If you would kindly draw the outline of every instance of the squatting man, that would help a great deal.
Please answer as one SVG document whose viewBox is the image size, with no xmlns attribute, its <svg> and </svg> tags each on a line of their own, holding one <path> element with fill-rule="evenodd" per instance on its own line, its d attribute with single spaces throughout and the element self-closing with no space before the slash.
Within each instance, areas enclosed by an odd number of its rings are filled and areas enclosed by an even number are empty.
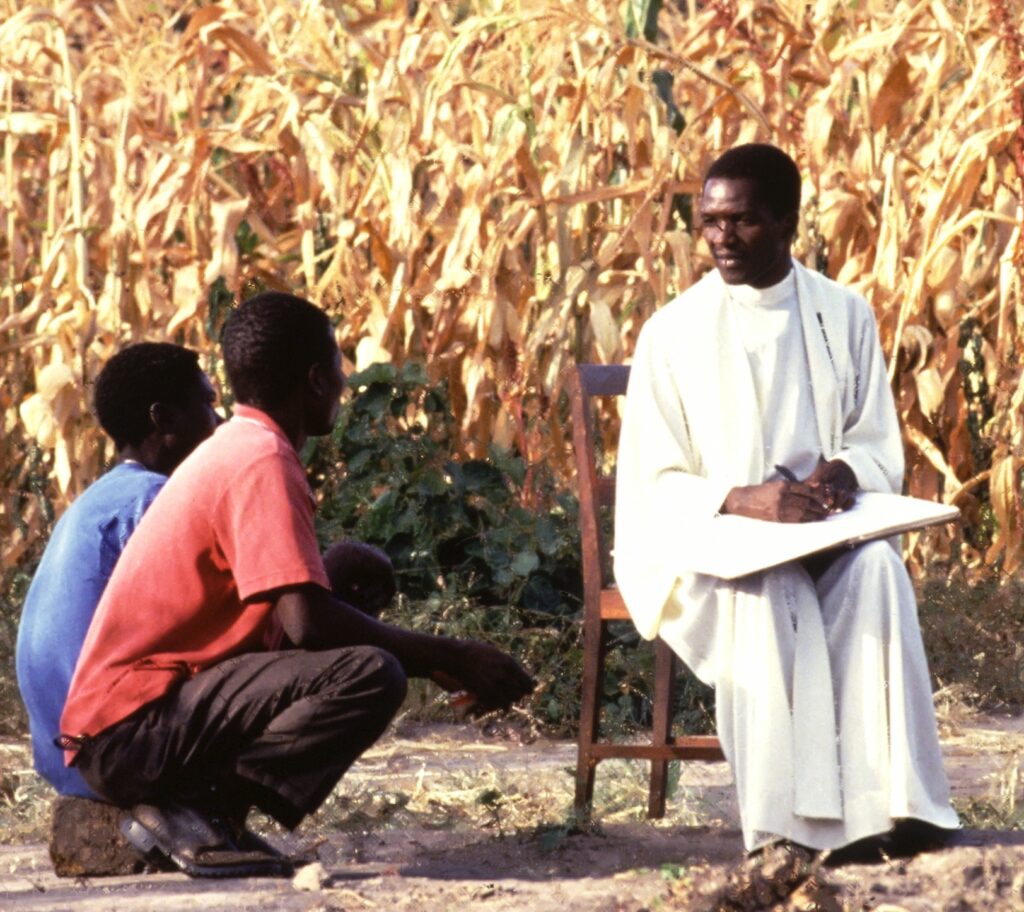
<svg viewBox="0 0 1024 912">
<path fill-rule="evenodd" d="M 308 438 L 332 430 L 344 384 L 338 347 L 327 314 L 301 298 L 272 291 L 249 299 L 231 313 L 222 336 L 223 357 L 236 402 L 233 416 L 181 462 L 144 515 L 121 553 L 87 632 L 60 723 L 67 759 L 97 795 L 130 812 L 126 835 L 139 850 L 162 857 L 194 876 L 232 876 L 287 873 L 291 864 L 245 826 L 253 805 L 291 829 L 322 804 L 351 763 L 381 735 L 402 703 L 409 676 L 422 676 L 473 694 L 478 711 L 506 707 L 531 691 L 534 681 L 515 660 L 486 643 L 423 634 L 389 625 L 335 596 L 315 535 L 312 498 L 298 453 Z"/>
</svg>

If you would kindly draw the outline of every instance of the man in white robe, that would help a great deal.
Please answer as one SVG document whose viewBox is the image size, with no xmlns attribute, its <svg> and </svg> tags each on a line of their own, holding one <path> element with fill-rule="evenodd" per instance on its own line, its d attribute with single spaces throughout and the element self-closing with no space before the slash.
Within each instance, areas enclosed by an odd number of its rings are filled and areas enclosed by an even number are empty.
<svg viewBox="0 0 1024 912">
<path fill-rule="evenodd" d="M 800 177 L 794 161 L 774 147 L 754 144 L 735 148 L 716 161 L 705 180 L 701 203 L 702 230 L 718 268 L 650 318 L 641 331 L 634 357 L 618 449 L 615 575 L 637 628 L 647 639 L 660 635 L 698 676 L 716 688 L 717 730 L 738 791 L 745 846 L 749 851 L 781 841 L 819 850 L 880 845 L 911 850 L 958 827 L 942 765 L 927 667 L 910 579 L 892 542 L 880 541 L 728 581 L 682 570 L 687 538 L 718 512 L 778 521 L 815 521 L 852 504 L 855 490 L 900 492 L 903 472 L 902 444 L 873 314 L 865 299 L 791 260 L 790 250 L 798 219 Z"/>
</svg>

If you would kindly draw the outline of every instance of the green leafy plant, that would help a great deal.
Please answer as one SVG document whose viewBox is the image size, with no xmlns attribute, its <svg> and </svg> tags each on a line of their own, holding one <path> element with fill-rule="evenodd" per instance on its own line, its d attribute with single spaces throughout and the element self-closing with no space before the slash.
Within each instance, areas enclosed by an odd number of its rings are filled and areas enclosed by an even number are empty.
<svg viewBox="0 0 1024 912">
<path fill-rule="evenodd" d="M 555 487 L 553 479 L 535 467 L 532 472 L 518 455 L 493 448 L 487 459 L 456 460 L 454 428 L 445 383 L 429 383 L 423 366 L 411 362 L 401 368 L 379 363 L 349 378 L 353 394 L 342 410 L 333 434 L 316 445 L 309 455 L 309 467 L 319 499 L 319 531 L 324 543 L 346 536 L 382 546 L 394 563 L 402 592 L 414 600 L 442 592 L 455 592 L 487 604 L 555 615 L 575 614 L 580 604 L 576 499 Z"/>
</svg>

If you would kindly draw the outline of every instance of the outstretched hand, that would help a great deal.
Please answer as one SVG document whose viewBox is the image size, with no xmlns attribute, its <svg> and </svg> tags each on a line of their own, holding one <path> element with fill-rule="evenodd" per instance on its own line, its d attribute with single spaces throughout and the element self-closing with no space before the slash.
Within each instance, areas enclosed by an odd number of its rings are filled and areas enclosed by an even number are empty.
<svg viewBox="0 0 1024 912">
<path fill-rule="evenodd" d="M 515 702 L 532 692 L 537 683 L 515 659 L 493 646 L 474 640 L 449 641 L 450 651 L 444 668 L 430 672 L 430 678 L 448 691 L 465 690 L 472 700 L 467 709 L 471 715 L 480 715 L 496 709 L 507 710 Z"/>
</svg>

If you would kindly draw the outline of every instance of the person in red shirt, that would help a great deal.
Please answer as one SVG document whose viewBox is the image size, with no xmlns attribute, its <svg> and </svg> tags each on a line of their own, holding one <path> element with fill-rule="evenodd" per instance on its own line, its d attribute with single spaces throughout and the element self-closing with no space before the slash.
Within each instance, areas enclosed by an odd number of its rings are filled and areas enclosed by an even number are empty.
<svg viewBox="0 0 1024 912">
<path fill-rule="evenodd" d="M 333 596 L 315 535 L 313 500 L 297 453 L 309 437 L 329 433 L 336 418 L 344 382 L 338 348 L 326 314 L 302 298 L 271 291 L 248 300 L 229 316 L 222 338 L 224 361 L 237 404 L 233 417 L 179 466 L 130 539 L 100 602 L 73 679 L 60 727 L 67 757 L 97 794 L 131 811 L 125 834 L 142 851 L 159 853 L 193 876 L 287 873 L 291 866 L 243 826 L 250 807 L 256 806 L 289 829 L 319 807 L 354 760 L 382 734 L 405 698 L 407 676 L 425 676 L 472 695 L 477 711 L 508 707 L 533 689 L 533 680 L 515 660 L 486 643 L 426 635 L 387 624 Z"/>
</svg>

